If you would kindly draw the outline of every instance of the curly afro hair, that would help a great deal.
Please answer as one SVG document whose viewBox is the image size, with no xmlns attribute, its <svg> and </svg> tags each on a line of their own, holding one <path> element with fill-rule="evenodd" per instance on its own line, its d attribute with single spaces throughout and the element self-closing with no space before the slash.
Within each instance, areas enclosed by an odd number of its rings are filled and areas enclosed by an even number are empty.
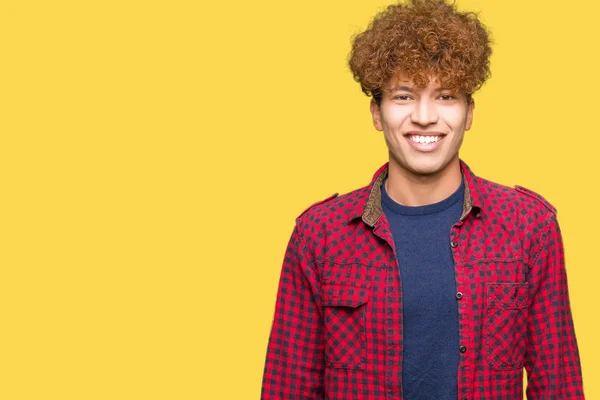
<svg viewBox="0 0 600 400">
<path fill-rule="evenodd" d="M 481 87 L 490 75 L 489 58 L 492 52 L 490 34 L 474 12 L 457 12 L 454 3 L 448 5 L 445 0 L 408 0 L 407 2 L 391 5 L 374 17 L 367 30 L 354 36 L 348 63 L 355 80 L 360 83 L 363 92 L 368 96 L 372 96 L 380 105 L 382 92 L 391 77 L 400 77 L 410 79 L 417 87 L 426 87 L 431 76 L 435 76 L 444 87 L 470 95 Z"/>
</svg>

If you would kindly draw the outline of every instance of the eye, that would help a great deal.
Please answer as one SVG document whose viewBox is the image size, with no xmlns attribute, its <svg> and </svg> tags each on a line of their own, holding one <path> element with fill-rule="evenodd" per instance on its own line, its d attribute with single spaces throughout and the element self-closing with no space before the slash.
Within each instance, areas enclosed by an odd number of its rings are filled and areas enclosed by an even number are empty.
<svg viewBox="0 0 600 400">
<path fill-rule="evenodd" d="M 393 97 L 394 100 L 407 101 L 411 99 L 411 96 L 409 95 L 397 95 Z"/>
<path fill-rule="evenodd" d="M 445 100 L 451 100 L 456 99 L 456 96 L 449 94 L 442 94 L 441 96 L 440 94 L 440 99 Z"/>
</svg>

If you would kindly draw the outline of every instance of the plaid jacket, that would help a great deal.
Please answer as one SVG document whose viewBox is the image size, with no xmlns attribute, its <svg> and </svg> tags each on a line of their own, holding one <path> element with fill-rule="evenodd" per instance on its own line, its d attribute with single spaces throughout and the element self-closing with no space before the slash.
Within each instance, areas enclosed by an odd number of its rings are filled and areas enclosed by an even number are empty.
<svg viewBox="0 0 600 400">
<path fill-rule="evenodd" d="M 390 227 L 381 207 L 381 184 L 387 173 L 387 163 L 378 169 L 369 185 L 341 196 L 337 194 L 310 207 L 297 218 L 283 261 L 263 376 L 261 399 L 297 400 L 302 399 L 402 399 L 402 289 Z M 460 359 L 458 367 L 458 399 L 518 400 L 523 398 L 523 367 L 528 372 L 527 399 L 575 400 L 584 398 L 579 356 L 570 307 L 562 239 L 555 208 L 540 195 L 520 186 L 508 187 L 475 176 L 464 161 L 460 160 L 465 189 L 462 217 L 451 229 L 449 242 L 455 262 L 457 291 L 456 298 L 459 315 Z"/>
</svg>

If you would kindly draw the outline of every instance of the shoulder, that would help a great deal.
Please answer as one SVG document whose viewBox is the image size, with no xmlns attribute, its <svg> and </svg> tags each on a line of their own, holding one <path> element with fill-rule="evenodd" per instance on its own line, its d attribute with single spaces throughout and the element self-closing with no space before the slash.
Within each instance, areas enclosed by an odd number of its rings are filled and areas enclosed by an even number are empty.
<svg viewBox="0 0 600 400">
<path fill-rule="evenodd" d="M 302 222 L 307 225 L 313 226 L 317 224 L 325 223 L 327 225 L 334 224 L 346 219 L 350 212 L 355 211 L 363 204 L 368 193 L 367 188 L 363 187 L 344 194 L 335 193 L 310 205 L 296 217 L 296 222 Z"/>
<path fill-rule="evenodd" d="M 339 193 L 335 193 L 324 199 L 318 201 L 314 203 L 309 206 L 296 217 L 296 219 L 300 219 L 303 216 L 308 212 L 318 206 L 326 203 L 337 197 L 338 197 Z"/>
<path fill-rule="evenodd" d="M 520 196 L 525 200 L 532 202 L 538 206 L 542 206 L 552 213 L 556 217 L 557 211 L 556 207 L 552 205 L 549 201 L 540 194 L 532 190 L 519 185 L 515 185 L 514 189 L 518 196 Z"/>
<path fill-rule="evenodd" d="M 556 215 L 557 211 L 556 207 L 552 204 L 543 196 L 539 193 L 520 185 L 508 186 L 486 179 L 478 177 L 477 184 L 482 190 L 484 198 L 496 205 L 500 205 L 502 209 L 514 207 L 521 210 L 520 214 L 551 214 Z"/>
</svg>

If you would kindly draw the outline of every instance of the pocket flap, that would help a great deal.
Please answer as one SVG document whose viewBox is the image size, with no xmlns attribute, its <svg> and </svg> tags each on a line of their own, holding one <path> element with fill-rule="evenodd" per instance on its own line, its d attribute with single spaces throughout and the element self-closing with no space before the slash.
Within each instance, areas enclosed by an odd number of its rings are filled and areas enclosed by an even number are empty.
<svg viewBox="0 0 600 400">
<path fill-rule="evenodd" d="M 487 306 L 490 308 L 517 309 L 526 308 L 528 303 L 528 283 L 486 283 L 487 298 Z"/>
<path fill-rule="evenodd" d="M 367 302 L 369 298 L 369 285 L 365 284 L 360 286 L 354 285 L 334 284 L 330 283 L 323 286 L 323 306 L 334 306 L 357 307 Z"/>
</svg>

